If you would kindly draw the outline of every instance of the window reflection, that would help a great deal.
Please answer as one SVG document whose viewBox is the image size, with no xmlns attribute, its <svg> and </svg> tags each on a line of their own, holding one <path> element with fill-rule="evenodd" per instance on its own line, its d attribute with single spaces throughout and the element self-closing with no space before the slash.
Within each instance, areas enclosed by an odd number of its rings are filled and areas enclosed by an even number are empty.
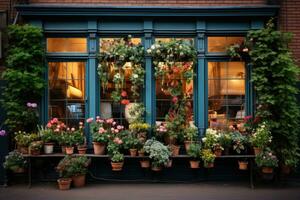
<svg viewBox="0 0 300 200">
<path fill-rule="evenodd" d="M 114 91 L 116 86 L 113 81 L 114 75 L 117 73 L 115 69 L 115 63 L 113 60 L 110 64 L 110 69 L 108 73 L 108 83 L 106 88 L 104 90 L 101 86 L 100 91 L 100 116 L 103 118 L 113 118 L 120 124 L 124 125 L 125 127 L 128 126 L 128 122 L 125 116 L 125 111 L 127 112 L 129 107 L 131 106 L 131 103 L 126 105 L 119 103 L 113 102 L 112 96 L 112 92 Z M 143 95 L 140 95 L 140 99 L 136 99 L 131 90 L 132 85 L 130 79 L 132 72 L 132 62 L 126 62 L 121 70 L 124 70 L 124 82 L 121 90 L 126 92 L 126 98 L 131 102 L 140 102 Z M 100 38 L 100 52 L 109 52 L 109 50 L 114 44 L 122 42 L 123 38 Z M 137 46 L 141 44 L 141 38 L 131 38 L 132 44 Z M 140 94 L 143 92 L 140 90 Z"/>
<path fill-rule="evenodd" d="M 87 39 L 85 38 L 47 38 L 47 52 L 78 52 L 83 53 L 87 52 Z"/>
<path fill-rule="evenodd" d="M 208 62 L 208 86 L 209 118 L 210 126 L 214 128 L 222 128 L 226 127 L 235 121 L 240 120 L 244 117 L 245 113 L 245 62 Z"/>
<path fill-rule="evenodd" d="M 49 118 L 58 118 L 63 121 L 70 126 L 77 126 L 79 121 L 84 121 L 84 113 L 85 107 L 84 103 L 85 91 L 85 62 L 48 62 L 49 74 Z"/>
<path fill-rule="evenodd" d="M 244 40 L 244 37 L 235 37 L 229 36 L 231 37 L 226 37 L 222 36 L 222 37 L 214 36 L 212 36 L 208 37 L 208 52 L 226 52 L 228 46 L 235 44 L 242 44 Z"/>
</svg>

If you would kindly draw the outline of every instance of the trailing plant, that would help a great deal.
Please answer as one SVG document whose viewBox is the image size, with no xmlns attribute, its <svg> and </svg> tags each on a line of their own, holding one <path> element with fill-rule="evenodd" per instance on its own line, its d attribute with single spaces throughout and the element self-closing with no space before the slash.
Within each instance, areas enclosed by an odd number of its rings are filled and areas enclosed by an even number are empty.
<svg viewBox="0 0 300 200">
<path fill-rule="evenodd" d="M 22 154 L 15 150 L 16 151 L 9 152 L 9 153 L 5 158 L 5 163 L 4 161 L 3 166 L 6 170 L 7 169 L 14 171 L 18 169 L 19 168 L 25 168 L 27 166 L 27 162 L 25 158 L 24 158 Z"/>
<path fill-rule="evenodd" d="M 152 166 L 156 167 L 160 167 L 166 165 L 168 163 L 171 153 L 167 146 L 164 145 L 160 142 L 154 139 L 151 139 L 147 140 L 144 146 L 144 148 L 145 152 L 149 154 L 149 157 L 152 161 Z"/>
<path fill-rule="evenodd" d="M 114 39 L 114 42 L 110 44 L 109 48 L 105 51 L 101 52 L 98 57 L 99 60 L 98 71 L 103 91 L 107 90 L 110 79 L 116 85 L 111 95 L 112 99 L 116 102 L 120 102 L 123 97 L 128 104 L 127 95 L 128 94 L 122 93 L 125 83 L 125 63 L 130 61 L 132 73 L 129 78 L 131 82 L 131 91 L 134 98 L 137 99 L 140 95 L 140 88 L 144 86 L 144 76 L 145 72 L 144 67 L 144 48 L 140 45 L 134 45 L 132 42 L 132 38 L 130 35 L 126 37 L 121 39 Z"/>
<path fill-rule="evenodd" d="M 297 85 L 300 69 L 295 63 L 288 45 L 292 38 L 290 33 L 283 33 L 276 30 L 272 20 L 267 23 L 265 28 L 248 32 L 246 39 L 245 45 L 249 52 L 250 65 L 252 66 L 252 83 L 253 83 L 256 95 L 256 101 L 258 106 L 256 112 L 256 116 L 262 119 L 262 121 L 268 121 L 268 125 L 272 134 L 273 140 L 271 144 L 279 159 L 284 163 L 286 162 L 286 158 L 290 158 L 289 153 L 286 152 L 294 152 L 298 149 L 300 132 L 299 125 L 300 111 L 296 96 L 298 93 Z M 297 156 L 295 156 L 296 161 L 292 163 L 296 163 L 299 162 Z"/>
<path fill-rule="evenodd" d="M 43 38 L 42 29 L 29 25 L 10 25 L 7 30 L 8 40 L 8 48 L 6 52 L 6 67 L 2 77 L 6 83 L 1 101 L 2 106 L 6 112 L 6 117 L 5 124 L 10 132 L 15 132 L 19 130 L 29 132 L 36 131 L 36 125 L 39 121 L 38 110 L 39 107 L 37 103 L 40 102 L 45 85 L 45 81 L 43 77 L 44 62 L 45 54 L 44 45 L 42 41 Z"/>
</svg>

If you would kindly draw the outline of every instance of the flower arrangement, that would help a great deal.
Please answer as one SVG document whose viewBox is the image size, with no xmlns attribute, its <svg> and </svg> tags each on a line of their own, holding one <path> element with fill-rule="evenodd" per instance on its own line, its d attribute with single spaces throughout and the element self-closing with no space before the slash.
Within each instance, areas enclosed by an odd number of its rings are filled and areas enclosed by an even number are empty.
<svg viewBox="0 0 300 200">
<path fill-rule="evenodd" d="M 278 167 L 278 160 L 276 156 L 271 150 L 270 148 L 266 148 L 266 149 L 256 156 L 255 161 L 258 167 L 268 167 L 273 168 Z"/>
<path fill-rule="evenodd" d="M 170 157 L 171 153 L 168 147 L 164 145 L 160 142 L 154 139 L 151 139 L 147 140 L 144 146 L 144 148 L 145 152 L 149 154 L 149 157 L 152 161 L 152 166 L 157 167 L 161 167 L 167 165 Z"/>
<path fill-rule="evenodd" d="M 15 150 L 16 151 L 9 152 L 9 153 L 5 158 L 5 162 L 3 163 L 3 167 L 6 169 L 14 171 L 19 171 L 20 169 L 24 169 L 27 165 L 27 161 L 25 159 L 22 154 Z"/>
<path fill-rule="evenodd" d="M 144 77 L 145 71 L 143 67 L 144 63 L 144 49 L 141 45 L 135 46 L 132 42 L 132 37 L 129 35 L 128 37 L 120 39 L 115 39 L 113 43 L 109 47 L 106 51 L 100 53 L 98 57 L 99 61 L 98 69 L 98 73 L 100 78 L 102 88 L 104 91 L 107 89 L 109 80 L 112 80 L 115 85 L 114 90 L 111 95 L 112 99 L 116 102 L 120 102 L 122 97 L 128 104 L 127 95 L 121 94 L 124 87 L 125 73 L 125 63 L 130 61 L 131 65 L 132 71 L 131 75 L 129 79 L 131 82 L 131 91 L 135 99 L 139 97 L 139 90 L 144 84 Z"/>
<path fill-rule="evenodd" d="M 97 116 L 95 122 L 92 117 L 87 119 L 87 123 L 90 123 L 90 130 L 92 134 L 93 141 L 96 142 L 103 143 L 107 143 L 111 137 L 115 137 L 113 136 L 124 130 L 124 126 L 120 125 L 117 124 L 112 118 L 108 119 L 102 119 L 98 116 Z"/>
<path fill-rule="evenodd" d="M 210 164 L 214 163 L 216 156 L 212 151 L 211 149 L 203 149 L 201 153 L 201 157 L 203 161 L 204 165 L 204 167 L 211 167 Z"/>
<path fill-rule="evenodd" d="M 257 147 L 261 149 L 262 149 L 268 146 L 272 141 L 272 136 L 269 128 L 266 122 L 261 122 L 263 123 L 259 124 L 254 133 L 255 134 L 252 134 L 250 138 L 250 143 L 251 141 L 252 146 Z"/>
</svg>

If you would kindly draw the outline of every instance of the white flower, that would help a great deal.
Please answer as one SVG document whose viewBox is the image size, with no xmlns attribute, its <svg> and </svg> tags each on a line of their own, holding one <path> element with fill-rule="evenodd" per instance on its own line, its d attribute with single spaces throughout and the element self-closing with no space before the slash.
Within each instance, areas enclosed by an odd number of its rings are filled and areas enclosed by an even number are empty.
<svg viewBox="0 0 300 200">
<path fill-rule="evenodd" d="M 159 54 L 162 52 L 159 50 L 157 50 L 156 53 Z"/>
<path fill-rule="evenodd" d="M 151 48 L 153 51 L 155 49 L 155 45 L 152 45 Z"/>
<path fill-rule="evenodd" d="M 150 54 L 151 54 L 152 50 L 151 49 L 147 49 L 147 53 Z"/>
<path fill-rule="evenodd" d="M 133 78 L 137 79 L 139 77 L 138 74 L 133 74 Z"/>
<path fill-rule="evenodd" d="M 201 141 L 205 142 L 206 141 L 206 137 L 205 137 L 201 139 L 203 140 Z"/>
</svg>

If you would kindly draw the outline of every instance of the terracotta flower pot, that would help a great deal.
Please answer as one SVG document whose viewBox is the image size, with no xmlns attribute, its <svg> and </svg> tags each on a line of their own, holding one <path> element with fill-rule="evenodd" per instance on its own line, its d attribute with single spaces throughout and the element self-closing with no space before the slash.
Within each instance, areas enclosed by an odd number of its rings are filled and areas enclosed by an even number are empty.
<svg viewBox="0 0 300 200">
<path fill-rule="evenodd" d="M 74 147 L 67 147 L 65 148 L 66 150 L 66 154 L 68 155 L 72 155 L 74 152 Z"/>
<path fill-rule="evenodd" d="M 58 184 L 60 190 L 69 190 L 70 188 L 70 187 L 72 180 L 71 178 L 62 178 L 57 180 Z"/>
<path fill-rule="evenodd" d="M 18 174 L 23 173 L 25 172 L 25 168 L 21 167 L 17 167 L 12 169 L 13 172 Z"/>
<path fill-rule="evenodd" d="M 129 149 L 130 153 L 131 158 L 132 157 L 135 157 L 137 154 L 137 149 Z"/>
<path fill-rule="evenodd" d="M 204 167 L 207 168 L 213 168 L 214 167 L 214 163 L 212 162 L 208 163 L 204 163 Z"/>
<path fill-rule="evenodd" d="M 111 162 L 112 170 L 113 171 L 122 171 L 122 170 L 124 164 L 124 162 Z"/>
<path fill-rule="evenodd" d="M 47 154 L 52 154 L 54 150 L 54 143 L 44 143 L 44 153 Z"/>
<path fill-rule="evenodd" d="M 104 155 L 106 146 L 106 144 L 97 142 L 93 142 L 94 154 L 99 155 Z"/>
<path fill-rule="evenodd" d="M 28 154 L 29 152 L 29 148 L 24 146 L 21 146 L 20 148 L 20 152 L 23 154 Z"/>
<path fill-rule="evenodd" d="M 239 170 L 247 170 L 248 168 L 248 162 L 246 161 L 238 161 L 239 166 Z"/>
<path fill-rule="evenodd" d="M 143 151 L 138 151 L 138 156 L 145 156 L 145 152 Z"/>
<path fill-rule="evenodd" d="M 40 150 L 31 150 L 30 148 L 30 154 L 33 155 L 40 155 Z"/>
<path fill-rule="evenodd" d="M 189 161 L 190 163 L 190 168 L 195 169 L 199 168 L 200 166 L 200 161 L 195 160 L 191 160 Z"/>
<path fill-rule="evenodd" d="M 222 154 L 222 150 L 220 149 L 216 149 L 214 152 L 214 154 L 217 156 L 215 157 L 220 157 Z"/>
<path fill-rule="evenodd" d="M 272 174 L 273 172 L 273 168 L 271 167 L 262 167 L 262 172 L 266 174 Z"/>
<path fill-rule="evenodd" d="M 150 161 L 148 160 L 141 160 L 140 162 L 141 168 L 149 168 L 150 166 Z"/>
<path fill-rule="evenodd" d="M 282 175 L 283 174 L 287 175 L 291 173 L 291 167 L 286 165 L 282 165 L 281 168 Z"/>
<path fill-rule="evenodd" d="M 176 138 L 171 136 L 165 136 L 164 139 L 166 144 L 169 145 L 176 144 Z"/>
<path fill-rule="evenodd" d="M 77 176 L 73 176 L 72 179 L 74 187 L 81 187 L 85 186 L 86 175 L 79 175 Z"/>
<path fill-rule="evenodd" d="M 78 146 L 77 149 L 79 154 L 82 155 L 86 154 L 87 148 L 88 147 L 82 147 Z"/>
<path fill-rule="evenodd" d="M 152 165 L 151 170 L 157 172 L 162 171 L 162 166 L 153 166 Z"/>
<path fill-rule="evenodd" d="M 187 153 L 189 149 L 191 144 L 196 143 L 193 141 L 184 141 L 185 149 Z"/>
<path fill-rule="evenodd" d="M 254 153 L 254 155 L 256 155 L 260 154 L 262 150 L 261 149 L 257 147 L 253 147 Z"/>
<path fill-rule="evenodd" d="M 180 146 L 175 145 L 171 145 L 172 156 L 178 156 L 179 155 L 180 147 Z"/>
</svg>

